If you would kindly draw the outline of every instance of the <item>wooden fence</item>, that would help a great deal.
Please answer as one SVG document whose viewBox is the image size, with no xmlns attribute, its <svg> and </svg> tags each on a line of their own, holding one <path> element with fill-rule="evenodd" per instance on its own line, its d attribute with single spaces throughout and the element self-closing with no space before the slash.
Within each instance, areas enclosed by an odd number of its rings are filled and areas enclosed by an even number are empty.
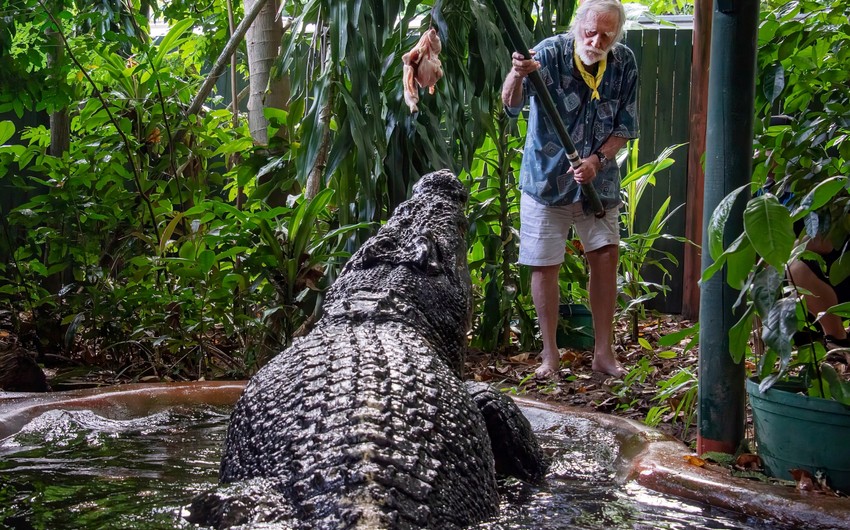
<svg viewBox="0 0 850 530">
<path fill-rule="evenodd" d="M 627 31 L 625 43 L 635 54 L 639 72 L 638 98 L 640 127 L 639 160 L 641 164 L 654 160 L 662 150 L 669 146 L 688 142 L 690 119 L 689 104 L 693 30 L 690 24 L 671 26 L 653 24 Z M 644 231 L 663 202 L 670 196 L 670 210 L 685 204 L 671 219 L 665 229 L 668 234 L 685 237 L 688 159 L 687 145 L 674 151 L 675 164 L 657 176 L 656 187 L 646 192 L 637 209 L 636 230 Z M 661 239 L 654 244 L 657 249 L 672 253 L 678 261 L 678 265 L 668 263 L 667 267 L 672 276 L 666 282 L 671 289 L 668 296 L 655 298 L 648 306 L 666 313 L 680 313 L 682 308 L 684 243 Z M 659 282 L 663 279 L 658 271 L 650 267 L 643 272 L 647 280 Z"/>
</svg>

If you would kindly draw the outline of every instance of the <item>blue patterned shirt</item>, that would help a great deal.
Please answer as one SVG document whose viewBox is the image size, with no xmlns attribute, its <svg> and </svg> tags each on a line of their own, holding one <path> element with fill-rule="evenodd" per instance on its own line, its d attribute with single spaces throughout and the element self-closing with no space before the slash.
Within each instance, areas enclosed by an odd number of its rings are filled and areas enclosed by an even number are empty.
<svg viewBox="0 0 850 530">
<path fill-rule="evenodd" d="M 576 68 L 573 60 L 574 36 L 570 33 L 547 38 L 537 45 L 535 59 L 541 64 L 540 73 L 552 97 L 580 157 L 585 159 L 596 152 L 611 135 L 629 139 L 638 137 L 637 90 L 638 75 L 635 59 L 631 50 L 622 44 L 616 44 L 608 54 L 606 67 L 599 90 L 601 100 L 591 100 L 591 91 Z M 526 100 L 531 99 L 527 135 L 520 174 L 520 189 L 542 204 L 551 205 L 569 204 L 582 200 L 581 187 L 567 171 L 570 166 L 560 139 L 540 103 L 533 85 L 527 77 L 522 81 Z M 594 178 L 593 183 L 605 209 L 620 205 L 620 172 L 615 160 Z M 521 107 L 504 108 L 510 117 L 518 117 Z M 585 210 L 590 209 L 585 200 Z"/>
</svg>

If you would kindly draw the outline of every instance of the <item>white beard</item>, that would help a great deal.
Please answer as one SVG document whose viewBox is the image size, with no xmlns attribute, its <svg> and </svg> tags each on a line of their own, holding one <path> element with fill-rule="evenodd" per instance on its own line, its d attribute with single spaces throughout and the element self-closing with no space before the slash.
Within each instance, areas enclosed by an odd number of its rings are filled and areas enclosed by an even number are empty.
<svg viewBox="0 0 850 530">
<path fill-rule="evenodd" d="M 603 59 L 607 54 L 607 50 L 599 50 L 585 45 L 579 42 L 577 45 L 577 52 L 581 60 L 584 64 L 589 66 L 597 63 Z"/>
</svg>

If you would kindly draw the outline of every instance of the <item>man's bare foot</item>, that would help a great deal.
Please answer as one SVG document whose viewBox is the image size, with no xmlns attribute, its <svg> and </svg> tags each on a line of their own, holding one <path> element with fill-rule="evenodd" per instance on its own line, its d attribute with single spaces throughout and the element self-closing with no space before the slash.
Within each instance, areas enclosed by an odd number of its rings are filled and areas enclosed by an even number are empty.
<svg viewBox="0 0 850 530">
<path fill-rule="evenodd" d="M 594 371 L 617 377 L 622 377 L 628 372 L 622 367 L 613 354 L 607 355 L 595 354 L 592 363 L 592 368 Z"/>
<path fill-rule="evenodd" d="M 535 372 L 535 377 L 542 378 L 549 378 L 554 376 L 558 373 L 560 361 L 560 356 L 557 352 L 553 354 L 545 352 L 541 352 L 542 361 L 540 365 Z"/>
</svg>

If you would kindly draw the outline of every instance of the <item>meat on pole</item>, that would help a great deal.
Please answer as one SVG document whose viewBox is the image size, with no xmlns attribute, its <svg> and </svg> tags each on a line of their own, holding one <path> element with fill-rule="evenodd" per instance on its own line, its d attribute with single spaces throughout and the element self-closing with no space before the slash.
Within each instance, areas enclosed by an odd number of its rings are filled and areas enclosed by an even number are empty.
<svg viewBox="0 0 850 530">
<path fill-rule="evenodd" d="M 534 70 L 528 76 L 535 88 L 539 99 L 553 124 L 565 150 L 569 161 L 573 169 L 577 168 L 580 164 L 580 158 L 565 126 L 558 113 L 553 100 L 539 72 Z M 531 59 L 531 54 L 523 42 L 517 26 L 514 21 L 503 0 L 493 0 L 494 5 L 514 48 L 527 59 Z M 581 184 L 582 192 L 589 202 L 591 210 L 595 213 L 596 217 L 604 217 L 605 211 L 594 187 L 590 184 Z"/>
</svg>

